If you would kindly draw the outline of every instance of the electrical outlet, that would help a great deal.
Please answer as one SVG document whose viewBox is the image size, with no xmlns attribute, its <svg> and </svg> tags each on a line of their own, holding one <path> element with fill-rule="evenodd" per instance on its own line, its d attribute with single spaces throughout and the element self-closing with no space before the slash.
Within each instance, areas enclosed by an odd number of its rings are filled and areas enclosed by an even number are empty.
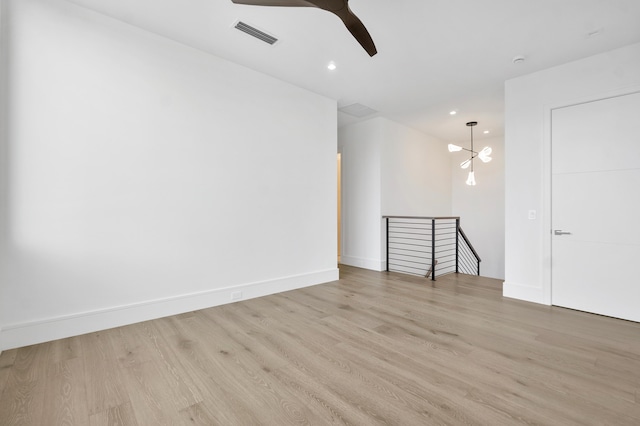
<svg viewBox="0 0 640 426">
<path fill-rule="evenodd" d="M 237 301 L 242 299 L 242 293 L 241 291 L 231 292 L 231 300 L 233 301 Z"/>
</svg>

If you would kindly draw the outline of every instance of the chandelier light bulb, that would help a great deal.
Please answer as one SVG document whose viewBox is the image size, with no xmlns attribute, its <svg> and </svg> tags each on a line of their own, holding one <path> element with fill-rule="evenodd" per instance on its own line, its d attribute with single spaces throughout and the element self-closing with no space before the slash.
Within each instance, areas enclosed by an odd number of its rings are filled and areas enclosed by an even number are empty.
<svg viewBox="0 0 640 426">
<path fill-rule="evenodd" d="M 471 159 L 468 159 L 466 160 L 460 164 L 460 166 L 463 170 L 464 169 L 468 168 L 471 163 Z"/>
<path fill-rule="evenodd" d="M 478 157 L 485 163 L 489 162 L 492 158 L 489 156 L 492 152 L 492 149 L 489 147 L 485 147 L 478 153 Z"/>
<path fill-rule="evenodd" d="M 459 146 L 452 144 L 448 144 L 448 151 L 450 152 L 454 152 L 461 151 L 463 148 Z"/>
<path fill-rule="evenodd" d="M 466 183 L 467 185 L 474 186 L 476 185 L 476 183 L 473 171 L 470 171 L 467 178 Z"/>
</svg>

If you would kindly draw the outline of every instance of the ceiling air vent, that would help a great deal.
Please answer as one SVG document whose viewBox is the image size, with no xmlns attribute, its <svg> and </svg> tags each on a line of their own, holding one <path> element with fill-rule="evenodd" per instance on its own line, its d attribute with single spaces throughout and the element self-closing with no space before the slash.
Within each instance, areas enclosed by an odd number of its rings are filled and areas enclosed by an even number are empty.
<svg viewBox="0 0 640 426">
<path fill-rule="evenodd" d="M 377 111 L 359 103 L 355 103 L 350 105 L 339 108 L 339 111 L 359 118 L 374 114 L 379 111 Z"/>
<path fill-rule="evenodd" d="M 237 29 L 258 39 L 271 45 L 272 45 L 278 41 L 277 38 L 258 29 L 248 24 L 241 21 L 237 21 L 233 27 Z"/>
</svg>

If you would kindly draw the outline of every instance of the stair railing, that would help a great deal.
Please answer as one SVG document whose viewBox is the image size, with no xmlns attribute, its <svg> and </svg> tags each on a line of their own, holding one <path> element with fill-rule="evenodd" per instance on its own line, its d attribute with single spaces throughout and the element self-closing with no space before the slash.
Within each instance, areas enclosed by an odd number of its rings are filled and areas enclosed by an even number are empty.
<svg viewBox="0 0 640 426">
<path fill-rule="evenodd" d="M 383 216 L 386 222 L 386 270 L 428 277 L 435 281 L 437 276 L 459 272 L 475 275 L 480 275 L 480 258 L 461 228 L 459 217 L 430 217 L 408 216 Z"/>
</svg>

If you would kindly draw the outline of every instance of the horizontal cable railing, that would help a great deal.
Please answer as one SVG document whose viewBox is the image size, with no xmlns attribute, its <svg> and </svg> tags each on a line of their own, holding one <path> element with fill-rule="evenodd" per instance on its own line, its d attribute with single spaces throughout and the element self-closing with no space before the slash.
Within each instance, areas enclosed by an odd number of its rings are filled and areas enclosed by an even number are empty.
<svg viewBox="0 0 640 426">
<path fill-rule="evenodd" d="M 479 267 L 480 259 L 459 226 L 459 217 L 426 217 L 404 216 L 383 216 L 386 221 L 387 253 L 386 270 L 433 278 L 450 273 L 462 271 L 471 274 L 479 274 Z"/>
</svg>

